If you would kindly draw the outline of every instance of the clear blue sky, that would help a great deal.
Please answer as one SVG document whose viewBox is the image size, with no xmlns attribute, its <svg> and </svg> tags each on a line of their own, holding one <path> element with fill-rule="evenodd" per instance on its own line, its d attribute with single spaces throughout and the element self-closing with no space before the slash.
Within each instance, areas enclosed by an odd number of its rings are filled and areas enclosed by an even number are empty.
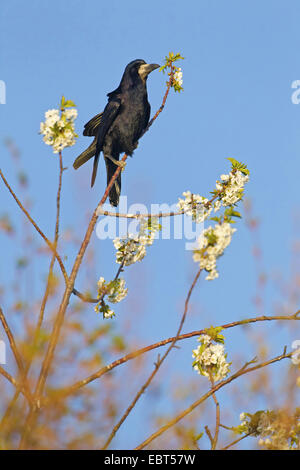
<svg viewBox="0 0 300 470">
<path fill-rule="evenodd" d="M 5 81 L 7 88 L 7 105 L 0 105 L 0 145 L 1 167 L 11 181 L 14 177 L 13 167 L 3 141 L 5 137 L 11 137 L 22 152 L 22 160 L 30 176 L 31 194 L 34 201 L 33 215 L 51 235 L 53 230 L 57 173 L 57 162 L 38 134 L 39 124 L 45 111 L 56 106 L 62 94 L 77 104 L 79 115 L 76 125 L 79 136 L 76 146 L 64 151 L 64 164 L 70 168 L 64 176 L 62 229 L 72 224 L 78 229 L 78 237 L 84 234 L 84 226 L 75 223 L 87 209 L 82 202 L 82 191 L 90 195 L 86 198 L 92 211 L 105 189 L 105 174 L 103 161 L 94 190 L 89 188 L 91 166 L 75 173 L 71 163 L 90 141 L 81 134 L 84 123 L 106 106 L 106 93 L 118 86 L 125 64 L 136 58 L 159 63 L 169 51 L 180 52 L 186 59 L 182 62 L 184 91 L 181 95 L 171 93 L 166 108 L 149 133 L 144 136 L 124 172 L 122 193 L 127 195 L 130 203 L 173 203 L 187 189 L 205 196 L 212 190 L 219 175 L 228 171 L 227 157 L 233 157 L 246 163 L 251 171 L 251 181 L 245 191 L 262 223 L 261 239 L 265 265 L 271 270 L 276 268 L 285 276 L 289 275 L 290 267 L 293 215 L 299 206 L 300 142 L 300 105 L 291 104 L 292 82 L 300 78 L 300 32 L 299 25 L 300 5 L 298 1 L 255 0 L 251 2 L 211 0 L 182 2 L 177 0 L 142 2 L 138 1 L 52 0 L 23 2 L 11 0 L 2 2 L 0 16 L 0 79 Z M 197 268 L 184 248 L 184 241 L 157 241 L 141 265 L 130 267 L 125 275 L 133 296 L 138 278 L 146 303 L 141 310 L 143 321 L 140 325 L 145 344 L 172 335 L 176 330 L 186 291 Z M 186 324 L 185 331 L 251 316 L 254 312 L 253 298 L 256 279 L 249 234 L 242 220 L 226 253 L 219 262 L 220 278 L 212 282 L 201 282 L 193 298 L 194 315 Z M 114 274 L 113 249 L 110 241 L 100 242 L 94 237 L 97 261 L 96 280 L 102 275 L 109 280 Z M 160 105 L 165 86 L 165 77 L 156 70 L 148 79 L 148 92 L 153 112 Z M 1 254 L 0 279 L 7 275 L 15 247 L 5 240 L 7 251 Z M 16 210 L 5 188 L 0 184 L 1 212 Z M 267 313 L 271 313 L 278 294 L 269 288 Z M 280 352 L 285 340 L 277 337 L 273 353 Z M 183 362 L 187 367 L 194 342 L 190 342 Z M 242 337 L 236 334 L 232 351 L 240 349 Z M 125 302 L 119 311 L 121 316 L 130 315 Z M 75 252 L 70 251 L 67 264 L 69 268 Z M 5 237 L 0 233 L 1 246 Z"/>
</svg>

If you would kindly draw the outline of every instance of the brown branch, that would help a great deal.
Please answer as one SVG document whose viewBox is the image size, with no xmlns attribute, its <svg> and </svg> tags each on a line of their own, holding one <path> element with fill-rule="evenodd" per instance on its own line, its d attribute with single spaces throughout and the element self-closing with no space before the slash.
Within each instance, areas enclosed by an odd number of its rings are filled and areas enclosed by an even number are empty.
<svg viewBox="0 0 300 470">
<path fill-rule="evenodd" d="M 153 117 L 149 122 L 146 128 L 141 137 L 147 132 L 159 115 L 163 110 L 165 106 L 166 102 L 170 89 L 172 85 L 174 72 L 174 68 L 172 62 L 170 65 L 170 78 L 167 85 L 167 89 L 163 98 L 162 104 Z"/>
<path fill-rule="evenodd" d="M 79 389 L 104 375 L 104 374 L 121 365 L 140 356 L 141 355 L 166 345 L 173 342 L 176 337 L 173 337 L 163 340 L 129 353 L 121 358 L 114 361 L 108 365 L 100 369 L 90 376 L 62 389 L 55 391 L 55 399 L 64 398 L 78 391 Z M 222 325 L 222 329 L 227 329 L 242 325 L 258 322 L 271 321 L 300 320 L 299 311 L 294 314 L 289 316 L 284 315 L 278 316 L 264 316 L 256 317 L 245 320 L 237 321 Z M 200 330 L 196 330 L 189 333 L 183 334 L 178 337 L 178 341 L 187 339 L 207 333 L 205 328 Z M 46 405 L 49 401 L 49 397 L 44 402 Z"/>
<path fill-rule="evenodd" d="M 32 399 L 29 386 L 28 385 L 23 363 L 21 356 L 19 352 L 13 335 L 9 327 L 3 312 L 2 308 L 0 306 L 0 320 L 1 322 L 7 337 L 9 341 L 9 343 L 17 364 L 21 380 L 21 385 L 17 387 L 19 390 L 22 389 L 29 403 L 32 403 Z"/>
<path fill-rule="evenodd" d="M 213 440 L 211 444 L 211 450 L 215 450 L 217 445 L 219 433 L 220 423 L 220 406 L 215 394 L 216 393 L 212 393 L 212 395 L 214 402 L 216 406 L 216 425 L 215 434 Z M 214 381 L 213 376 L 211 373 L 209 374 L 211 383 L 212 389 L 214 388 Z"/>
<path fill-rule="evenodd" d="M 19 371 L 19 372 L 21 376 L 24 372 L 24 368 L 21 356 L 19 352 L 15 342 L 14 337 L 8 325 L 2 309 L 0 306 L 0 320 L 10 344 L 11 349 L 15 358 Z"/>
<path fill-rule="evenodd" d="M 186 212 L 183 210 L 177 212 L 173 212 L 163 213 L 161 212 L 157 214 L 133 214 L 117 213 L 109 211 L 99 210 L 98 215 L 110 216 L 118 218 L 140 219 L 149 218 L 162 218 L 175 216 L 182 215 Z"/>
<path fill-rule="evenodd" d="M 19 448 L 22 449 L 26 448 L 27 438 L 36 421 L 37 413 L 39 409 L 44 388 L 50 369 L 54 354 L 59 338 L 60 332 L 64 319 L 66 310 L 73 292 L 75 281 L 85 253 L 88 246 L 98 218 L 98 212 L 106 200 L 113 185 L 121 170 L 121 166 L 118 166 L 107 187 L 102 198 L 94 211 L 90 221 L 84 238 L 76 258 L 70 275 L 66 284 L 66 288 L 55 320 L 49 343 L 41 369 L 34 394 L 34 399 L 35 405 L 31 407 L 27 416 L 22 437 L 21 438 Z M 161 111 L 163 109 L 160 109 L 149 123 L 144 133 L 149 129 Z M 168 87 L 163 100 L 163 107 L 165 103 L 169 92 L 170 87 Z M 127 156 L 125 153 L 120 161 L 124 162 L 127 160 Z"/>
<path fill-rule="evenodd" d="M 242 440 L 250 436 L 251 434 L 252 433 L 248 433 L 240 437 L 226 446 L 221 449 L 222 450 L 228 450 L 228 449 Z"/>
<path fill-rule="evenodd" d="M 13 377 L 1 366 L 0 367 L 0 374 L 4 376 L 9 382 L 17 388 L 19 388 L 19 385 L 15 378 Z"/>
<path fill-rule="evenodd" d="M 213 442 L 214 440 L 210 431 L 207 425 L 204 428 L 207 435 L 210 441 L 211 445 L 211 447 L 213 446 Z"/>
<path fill-rule="evenodd" d="M 91 296 L 86 296 L 78 291 L 78 290 L 74 288 L 73 290 L 73 294 L 77 296 L 83 301 L 87 303 L 98 303 L 102 301 L 107 294 L 105 291 L 100 297 L 95 298 L 89 297 Z M 124 260 L 120 265 L 114 278 L 114 281 L 116 281 L 119 277 L 124 267 Z"/>
<path fill-rule="evenodd" d="M 141 137 L 149 130 L 152 125 L 164 108 L 171 86 L 173 78 L 173 66 L 171 63 L 171 74 L 164 97 L 163 98 L 162 104 L 151 120 L 149 121 L 148 125 L 143 133 Z M 121 214 L 117 215 L 111 212 L 101 210 L 103 205 L 108 196 L 111 187 L 110 185 L 109 190 L 106 190 L 106 196 L 104 202 L 100 203 L 96 209 L 96 213 L 97 217 L 100 215 L 113 215 L 117 217 L 126 217 L 126 214 Z M 98 303 L 100 299 L 93 298 L 86 296 L 78 291 L 75 287 L 73 290 L 73 294 L 77 296 L 85 302 L 94 303 Z M 120 172 L 120 168 L 119 167 L 116 172 L 113 176 L 113 183 Z M 121 160 L 125 162 L 127 158 L 126 153 Z M 163 214 L 159 217 L 166 217 L 170 214 Z M 137 218 L 133 215 L 132 217 L 128 214 L 128 218 Z"/>
<path fill-rule="evenodd" d="M 195 287 L 201 273 L 202 269 L 199 269 L 188 292 L 183 313 L 177 333 L 174 339 L 165 353 L 161 359 L 159 356 L 153 371 L 140 389 L 127 409 L 119 421 L 114 427 L 110 435 L 104 445 L 102 449 L 106 450 L 116 433 L 128 416 L 134 407 L 141 396 L 143 395 L 155 376 L 161 366 L 171 351 L 174 347 L 178 339 L 180 334 L 187 314 L 189 303 L 190 298 L 193 291 Z"/>
<path fill-rule="evenodd" d="M 84 238 L 76 258 L 59 308 L 54 324 L 50 338 L 48 347 L 42 365 L 40 373 L 34 394 L 34 402 L 37 404 L 31 408 L 27 416 L 23 434 L 21 438 L 19 448 L 22 449 L 26 448 L 27 437 L 34 425 L 40 405 L 41 398 L 43 393 L 45 383 L 49 373 L 54 354 L 59 338 L 61 328 L 63 323 L 66 310 L 73 292 L 75 281 L 85 253 L 89 243 L 98 218 L 97 213 L 98 208 L 102 206 L 106 200 L 113 184 L 121 171 L 121 167 L 118 167 L 110 181 L 100 202 L 94 212 L 89 224 Z M 121 161 L 126 161 L 128 155 L 124 154 Z"/>
<path fill-rule="evenodd" d="M 173 426 L 190 413 L 201 404 L 205 401 L 217 391 L 234 380 L 238 378 L 247 373 L 249 373 L 267 366 L 271 364 L 275 363 L 292 356 L 293 352 L 288 353 L 287 355 L 285 350 L 283 354 L 272 359 L 259 364 L 253 367 L 244 367 L 228 378 L 220 382 L 212 388 L 205 394 L 186 409 L 179 414 L 173 419 L 159 429 L 155 432 L 148 438 L 135 448 L 135 450 L 140 450 L 144 448 L 148 445 L 155 439 L 161 435 Z"/>
<path fill-rule="evenodd" d="M 14 192 L 4 176 L 2 171 L 0 168 L 0 176 L 9 191 L 22 211 L 33 226 L 40 235 L 43 238 L 47 245 L 54 254 L 59 264 L 61 270 L 64 277 L 65 282 L 67 285 L 68 280 L 68 276 L 66 270 L 62 261 L 59 255 L 50 241 L 42 231 L 37 224 L 32 218 L 29 213 L 25 208 Z"/>
<path fill-rule="evenodd" d="M 39 335 L 43 320 L 46 304 L 49 296 L 50 290 L 50 286 L 53 273 L 53 268 L 55 261 L 59 235 L 60 210 L 61 191 L 62 185 L 62 177 L 64 169 L 63 166 L 62 153 L 60 150 L 59 155 L 59 178 L 57 194 L 56 201 L 56 216 L 54 237 L 54 241 L 53 245 L 54 251 L 51 259 L 47 281 L 46 289 L 44 295 L 41 306 L 38 322 L 35 334 L 35 339 L 34 343 L 35 345 Z"/>
<path fill-rule="evenodd" d="M 63 153 L 59 152 L 59 179 L 56 202 L 56 217 L 54 235 L 54 241 L 53 246 L 54 250 L 52 256 L 49 268 L 46 289 L 43 297 L 38 321 L 34 335 L 33 346 L 33 351 L 35 351 L 38 340 L 40 333 L 41 326 L 43 321 L 46 304 L 49 296 L 51 279 L 53 274 L 53 267 L 55 262 L 57 246 L 59 234 L 60 205 L 62 181 L 63 167 L 62 154 Z M 7 421 L 10 414 L 19 396 L 21 390 L 17 390 L 7 408 L 2 420 L 2 426 Z M 27 378 L 28 374 L 30 368 L 32 363 L 33 357 L 29 359 L 29 360 L 25 368 L 24 373 L 24 377 Z"/>
</svg>

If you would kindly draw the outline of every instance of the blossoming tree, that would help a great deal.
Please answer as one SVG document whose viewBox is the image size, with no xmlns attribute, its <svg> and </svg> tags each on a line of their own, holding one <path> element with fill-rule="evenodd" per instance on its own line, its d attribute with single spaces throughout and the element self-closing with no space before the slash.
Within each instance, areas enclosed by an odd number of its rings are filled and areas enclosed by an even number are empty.
<svg viewBox="0 0 300 470">
<path fill-rule="evenodd" d="M 228 448 L 251 436 L 256 437 L 259 445 L 265 448 L 299 449 L 299 409 L 288 415 L 281 410 L 259 410 L 254 413 L 242 412 L 239 423 L 234 426 L 225 425 L 217 395 L 220 390 L 241 377 L 266 368 L 273 363 L 292 358 L 297 366 L 296 352 L 285 350 L 277 356 L 263 360 L 252 359 L 240 367 L 236 366 L 234 359 L 228 363 L 224 330 L 252 323 L 270 321 L 298 321 L 300 314 L 255 317 L 182 334 L 183 326 L 189 313 L 190 299 L 200 277 L 210 282 L 217 278 L 222 267 L 221 257 L 234 237 L 238 236 L 236 222 L 242 217 L 239 209 L 249 177 L 249 171 L 246 165 L 232 158 L 226 161 L 227 173 L 220 176 L 209 196 L 184 192 L 178 199 L 177 212 L 135 215 L 104 212 L 103 207 L 111 187 L 123 167 L 118 167 L 91 217 L 70 273 L 66 270 L 62 253 L 58 249 L 62 178 L 63 172 L 63 149 L 76 145 L 75 123 L 77 112 L 74 102 L 62 97 L 59 108 L 47 111 L 39 129 L 45 144 L 51 146 L 59 161 L 59 177 L 56 220 L 53 241 L 48 238 L 9 184 L 1 169 L 0 174 L 3 183 L 9 191 L 25 217 L 34 228 L 49 251 L 51 257 L 45 289 L 36 323 L 26 326 L 26 340 L 16 339 L 8 320 L 4 308 L 0 307 L 0 319 L 14 356 L 17 367 L 15 374 L 3 366 L 0 367 L 1 376 L 15 389 L 8 396 L 0 427 L 2 448 L 33 448 L 60 447 L 65 438 L 56 437 L 63 431 L 62 417 L 80 414 L 78 403 L 74 411 L 64 409 L 64 404 L 81 393 L 84 398 L 82 403 L 84 428 L 91 424 L 93 435 L 80 436 L 80 442 L 74 434 L 65 445 L 70 448 L 93 447 L 96 441 L 103 450 L 113 445 L 113 439 L 143 394 L 150 389 L 154 378 L 177 344 L 190 337 L 198 336 L 199 345 L 190 351 L 191 367 L 204 378 L 206 390 L 195 401 L 159 426 L 142 442 L 138 444 L 137 449 L 160 446 L 167 431 L 175 429 L 201 405 L 212 399 L 215 405 L 214 430 L 204 422 L 197 423 L 198 432 L 193 430 L 191 438 L 180 445 L 198 449 L 205 432 L 211 449 Z M 161 229 L 161 218 L 176 217 L 183 214 L 202 228 L 192 255 L 197 269 L 186 298 L 176 334 L 159 342 L 128 352 L 116 361 L 103 365 L 103 358 L 97 362 L 95 355 L 87 366 L 93 371 L 80 380 L 58 386 L 52 378 L 54 370 L 61 366 L 53 360 L 58 349 L 62 355 L 72 329 L 76 331 L 87 348 L 92 346 L 98 339 L 105 336 L 111 340 L 111 322 L 119 322 L 113 305 L 124 301 L 127 295 L 126 278 L 127 267 L 143 260 Z M 136 218 L 139 223 L 138 232 L 115 238 L 111 246 L 115 250 L 116 272 L 114 279 L 108 281 L 102 276 L 92 284 L 95 296 L 77 290 L 78 275 L 84 264 L 84 257 L 97 221 L 101 217 Z M 95 404 L 91 407 L 88 384 L 109 378 L 109 372 L 123 364 L 135 363 L 149 351 L 166 346 L 165 352 L 159 356 L 150 374 L 133 395 L 125 411 L 121 412 L 116 405 L 117 400 L 103 397 L 103 415 L 108 422 L 107 426 L 96 426 L 88 409 L 94 410 Z M 168 73 L 167 87 L 162 104 L 148 125 L 148 131 L 163 109 L 170 91 L 182 92 L 182 69 L 175 64 L 183 59 L 181 55 L 170 53 L 160 71 Z M 75 315 L 74 308 L 69 306 L 71 297 L 78 299 L 77 313 L 86 307 L 100 314 L 101 326 L 97 331 L 85 332 L 79 321 L 72 325 L 66 315 L 68 308 Z M 76 365 L 76 343 L 72 340 L 67 355 L 68 361 L 75 356 L 76 377 L 84 369 L 82 361 Z M 59 266 L 64 284 L 60 299 L 56 288 L 57 278 L 54 272 L 55 262 Z M 236 434 L 226 445 L 220 446 L 220 430 Z M 46 321 L 45 316 L 46 305 L 50 302 L 54 304 L 52 315 Z M 112 344 L 122 352 L 125 335 Z M 108 405 L 118 410 L 107 417 L 105 411 Z M 9 233 L 9 222 L 2 220 L 2 225 Z M 109 398 L 111 394 L 109 382 L 105 382 Z M 43 425 L 46 430 L 44 435 L 40 430 Z M 99 395 L 97 390 L 96 396 L 99 409 Z M 30 348 L 24 346 L 31 339 Z M 126 162 L 127 154 L 121 160 Z M 134 377 L 134 369 L 129 372 Z"/>
</svg>

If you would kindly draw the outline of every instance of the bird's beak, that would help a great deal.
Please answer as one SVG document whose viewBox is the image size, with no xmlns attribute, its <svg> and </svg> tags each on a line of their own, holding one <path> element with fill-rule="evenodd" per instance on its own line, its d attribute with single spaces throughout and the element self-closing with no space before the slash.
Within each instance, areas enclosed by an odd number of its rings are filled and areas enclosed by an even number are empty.
<svg viewBox="0 0 300 470">
<path fill-rule="evenodd" d="M 156 64 L 142 64 L 139 68 L 138 73 L 139 71 L 139 74 L 143 79 L 149 75 L 152 71 L 160 67 L 160 65 Z"/>
<path fill-rule="evenodd" d="M 158 64 L 146 64 L 148 68 L 149 72 L 148 70 L 148 74 L 155 70 L 156 69 L 160 67 L 160 65 Z"/>
</svg>

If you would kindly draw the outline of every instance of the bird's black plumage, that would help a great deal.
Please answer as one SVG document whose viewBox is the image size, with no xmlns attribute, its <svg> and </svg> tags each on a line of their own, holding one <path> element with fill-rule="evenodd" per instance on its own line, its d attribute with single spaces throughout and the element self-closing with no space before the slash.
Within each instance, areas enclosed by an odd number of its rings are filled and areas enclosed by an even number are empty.
<svg viewBox="0 0 300 470">
<path fill-rule="evenodd" d="M 120 154 L 124 152 L 128 155 L 131 155 L 137 146 L 139 139 L 146 128 L 150 117 L 150 105 L 148 101 L 146 82 L 149 73 L 160 66 L 156 64 L 148 64 L 143 60 L 134 60 L 127 65 L 118 88 L 112 92 L 108 94 L 108 102 L 103 112 L 92 118 L 84 127 L 83 135 L 88 136 L 94 136 L 94 140 L 91 144 L 82 154 L 78 156 L 73 165 L 76 170 L 79 167 L 94 156 L 94 163 L 91 184 L 92 187 L 95 181 L 100 152 L 103 151 L 107 172 L 107 183 L 108 185 L 116 170 Z M 115 206 L 118 205 L 121 186 L 121 175 L 120 173 L 109 194 L 110 203 Z"/>
</svg>

